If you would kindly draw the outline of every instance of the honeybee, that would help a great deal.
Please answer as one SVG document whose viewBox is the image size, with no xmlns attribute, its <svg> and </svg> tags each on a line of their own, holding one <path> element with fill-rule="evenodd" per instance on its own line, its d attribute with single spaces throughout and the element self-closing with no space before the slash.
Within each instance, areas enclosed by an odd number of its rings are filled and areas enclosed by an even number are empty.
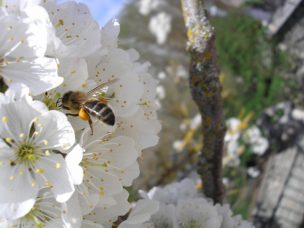
<svg viewBox="0 0 304 228">
<path fill-rule="evenodd" d="M 57 107 L 62 108 L 70 112 L 65 115 L 73 116 L 77 116 L 81 119 L 89 122 L 89 124 L 91 131 L 91 135 L 93 135 L 93 128 L 92 117 L 93 117 L 106 124 L 111 126 L 115 126 L 115 116 L 113 111 L 108 105 L 108 100 L 102 97 L 98 99 L 98 92 L 102 91 L 102 89 L 117 81 L 117 78 L 108 82 L 99 85 L 90 91 L 86 93 L 87 92 L 75 91 L 69 91 L 65 93 L 62 97 L 57 100 Z"/>
</svg>

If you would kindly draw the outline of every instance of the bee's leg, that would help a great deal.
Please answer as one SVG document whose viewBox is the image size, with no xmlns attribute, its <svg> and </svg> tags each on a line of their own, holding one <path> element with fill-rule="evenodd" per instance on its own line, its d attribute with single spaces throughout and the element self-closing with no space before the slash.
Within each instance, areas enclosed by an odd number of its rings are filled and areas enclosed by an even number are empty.
<svg viewBox="0 0 304 228">
<path fill-rule="evenodd" d="M 66 112 L 66 116 L 72 116 L 77 117 L 78 115 L 79 114 L 67 113 Z"/>
<path fill-rule="evenodd" d="M 88 119 L 90 120 L 88 120 L 91 131 L 91 135 L 93 135 L 93 124 L 91 118 Z"/>
</svg>

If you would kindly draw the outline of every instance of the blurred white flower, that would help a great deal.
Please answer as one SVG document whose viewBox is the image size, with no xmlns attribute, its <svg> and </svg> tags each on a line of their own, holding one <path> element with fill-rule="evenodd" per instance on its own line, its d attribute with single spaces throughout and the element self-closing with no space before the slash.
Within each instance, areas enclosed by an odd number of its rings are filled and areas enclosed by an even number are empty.
<svg viewBox="0 0 304 228">
<path fill-rule="evenodd" d="M 154 10 L 161 5 L 161 1 L 159 0 L 140 0 L 138 4 L 139 10 L 139 12 L 143 15 L 147 15 L 153 10 Z"/>
<path fill-rule="evenodd" d="M 157 43 L 161 45 L 165 43 L 169 34 L 171 31 L 171 21 L 172 19 L 170 15 L 164 12 L 162 12 L 154 16 L 150 19 L 149 25 L 149 29 L 152 34 L 156 37 Z"/>
<path fill-rule="evenodd" d="M 179 65 L 177 68 L 176 75 L 178 78 L 186 79 L 188 78 L 188 74 L 189 74 L 187 70 L 183 65 Z"/>
<path fill-rule="evenodd" d="M 235 118 L 231 118 L 226 121 L 227 129 L 227 131 L 225 137 L 225 141 L 233 141 L 237 140 L 240 136 L 241 127 L 241 121 L 239 119 Z"/>
<path fill-rule="evenodd" d="M 134 207 L 128 217 L 128 219 L 123 222 L 119 225 L 119 228 L 135 228 L 154 227 L 148 222 L 151 217 L 158 209 L 158 207 L 159 203 L 155 201 L 146 199 L 142 200 L 139 200 Z"/>
<path fill-rule="evenodd" d="M 260 175 L 260 171 L 258 169 L 254 167 L 249 167 L 251 168 L 248 168 L 247 172 L 249 176 L 250 176 L 254 178 L 258 177 Z"/>
<path fill-rule="evenodd" d="M 140 191 L 140 195 L 144 198 L 152 199 L 166 204 L 174 204 L 176 205 L 179 200 L 184 199 L 188 199 L 195 198 L 199 196 L 199 194 L 196 189 L 195 184 L 191 179 L 185 179 L 180 182 L 174 183 L 168 185 L 163 188 L 159 187 L 154 187 L 147 193 L 143 191 Z"/>
<path fill-rule="evenodd" d="M 261 132 L 259 128 L 255 125 L 251 127 L 245 131 L 244 136 L 244 140 L 249 143 L 253 143 L 258 140 L 261 136 Z"/>
<path fill-rule="evenodd" d="M 213 204 L 202 198 L 194 198 L 185 200 L 182 199 L 178 201 L 176 212 L 177 210 L 177 220 L 180 228 L 181 227 L 197 227 L 216 228 L 220 228 L 220 225 L 222 221 L 221 217 L 217 214 L 216 208 L 213 205 Z"/>
<path fill-rule="evenodd" d="M 232 213 L 227 205 L 222 206 L 218 204 L 214 205 L 211 200 L 206 199 L 203 195 L 199 194 L 192 179 L 185 179 L 178 183 L 174 183 L 164 187 L 164 188 L 155 187 L 147 193 L 143 191 L 139 192 L 143 198 L 153 200 L 159 203 L 159 209 L 152 215 L 150 220 L 145 222 L 141 227 L 145 227 L 144 224 L 150 224 L 150 227 L 170 227 L 174 228 L 193 227 L 216 228 L 253 228 L 251 224 L 242 220 L 240 216 L 233 217 Z"/>
<path fill-rule="evenodd" d="M 158 79 L 163 80 L 167 77 L 166 73 L 164 72 L 159 72 L 158 75 Z"/>
<path fill-rule="evenodd" d="M 230 209 L 229 205 L 224 205 L 222 206 L 218 204 L 216 205 L 215 206 L 217 211 L 220 217 L 221 215 L 222 219 L 222 223 L 220 227 L 221 228 L 255 228 L 249 222 L 242 220 L 241 216 L 237 215 L 238 216 L 233 216 L 233 214 L 231 210 Z"/>
<path fill-rule="evenodd" d="M 0 179 L 1 183 L 0 188 L 0 216 L 9 219 L 16 219 L 23 216 L 29 212 L 34 205 L 39 189 L 49 187 L 58 202 L 66 202 L 75 190 L 65 160 L 59 153 L 66 153 L 69 148 L 74 144 L 75 140 L 74 132 L 65 115 L 56 111 L 47 111 L 43 104 L 38 102 L 31 102 L 31 99 L 25 96 L 10 102 L 3 102 L 1 105 L 0 116 L 1 120 L 0 129 L 0 147 L 3 152 L 0 158 Z M 39 111 L 36 107 L 42 107 Z"/>
<path fill-rule="evenodd" d="M 299 120 L 304 122 L 304 111 L 300 109 L 295 109 L 291 112 L 293 113 L 291 114 L 294 119 Z"/>
<path fill-rule="evenodd" d="M 153 223 L 154 227 L 169 227 L 176 228 L 178 227 L 178 223 L 177 218 L 175 205 L 170 204 L 166 204 L 160 203 L 158 211 L 152 215 L 151 220 Z"/>
<path fill-rule="evenodd" d="M 165 98 L 166 96 L 166 92 L 164 87 L 159 85 L 159 87 L 158 85 L 156 89 L 157 93 L 157 98 L 161 100 Z"/>
<path fill-rule="evenodd" d="M 257 126 L 253 125 L 253 126 L 246 130 L 243 137 L 244 141 L 249 144 L 252 150 L 252 152 L 258 155 L 262 155 L 265 153 L 269 146 L 269 144 L 268 140 L 264 137 L 263 137 L 261 132 L 259 128 Z"/>
<path fill-rule="evenodd" d="M 197 115 L 193 117 L 190 124 L 190 128 L 192 129 L 196 129 L 201 126 L 202 121 L 201 116 L 202 115 L 198 114 Z"/>
<path fill-rule="evenodd" d="M 181 152 L 183 148 L 184 143 L 183 142 L 182 140 L 175 140 L 172 145 L 173 149 L 177 151 L 177 152 Z"/>
<path fill-rule="evenodd" d="M 262 155 L 265 153 L 269 146 L 269 143 L 267 139 L 263 137 L 260 138 L 252 143 L 252 145 L 251 145 L 253 153 L 254 153 L 261 156 Z"/>
</svg>

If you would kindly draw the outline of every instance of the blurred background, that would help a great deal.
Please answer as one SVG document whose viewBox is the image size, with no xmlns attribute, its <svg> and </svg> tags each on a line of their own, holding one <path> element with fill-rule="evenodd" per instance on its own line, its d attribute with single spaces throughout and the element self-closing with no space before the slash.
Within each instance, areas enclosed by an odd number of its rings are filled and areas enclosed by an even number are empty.
<svg viewBox="0 0 304 228">
<path fill-rule="evenodd" d="M 221 72 L 220 77 L 223 87 L 224 110 L 228 129 L 225 137 L 224 174 L 223 180 L 226 190 L 225 201 L 231 205 L 233 211 L 254 222 L 256 227 L 287 228 L 304 227 L 304 99 L 304 0 L 205 0 L 216 34 L 217 53 Z M 198 178 L 195 173 L 198 154 L 202 147 L 201 120 L 196 107 L 192 100 L 188 86 L 188 71 L 189 57 L 186 51 L 186 38 L 184 24 L 179 0 L 120 0 L 115 1 L 83 0 L 90 7 L 93 14 L 102 26 L 110 18 L 117 17 L 121 25 L 120 45 L 125 48 L 136 48 L 141 55 L 141 60 L 151 62 L 151 73 L 159 79 L 158 94 L 159 115 L 163 126 L 158 147 L 144 153 L 142 157 L 142 171 L 134 189 L 148 189 L 156 185 L 162 185 L 187 177 Z M 132 197 L 137 197 L 135 190 L 130 189 Z"/>
</svg>

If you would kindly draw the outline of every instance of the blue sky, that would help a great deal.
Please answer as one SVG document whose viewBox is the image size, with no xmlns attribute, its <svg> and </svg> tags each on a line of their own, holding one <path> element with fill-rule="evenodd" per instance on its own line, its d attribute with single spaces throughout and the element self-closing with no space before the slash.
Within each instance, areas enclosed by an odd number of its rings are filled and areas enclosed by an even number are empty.
<svg viewBox="0 0 304 228">
<path fill-rule="evenodd" d="M 90 9 L 92 14 L 97 21 L 98 21 L 100 25 L 104 25 L 107 21 L 115 17 L 119 12 L 127 1 L 128 0 L 76 0 L 79 2 L 85 3 Z"/>
</svg>

